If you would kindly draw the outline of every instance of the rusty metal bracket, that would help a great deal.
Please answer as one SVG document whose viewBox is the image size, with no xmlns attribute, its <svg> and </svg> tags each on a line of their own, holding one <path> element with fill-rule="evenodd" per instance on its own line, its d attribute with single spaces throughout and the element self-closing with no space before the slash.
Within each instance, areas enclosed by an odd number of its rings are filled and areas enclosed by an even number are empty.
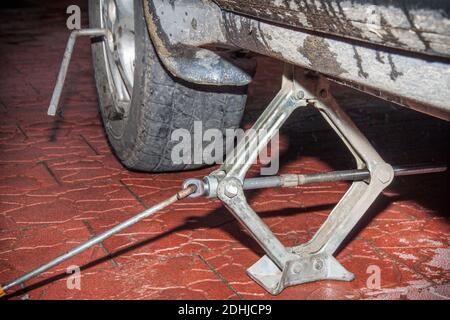
<svg viewBox="0 0 450 320">
<path fill-rule="evenodd" d="M 383 160 L 356 126 L 340 107 L 329 91 L 329 82 L 325 77 L 307 78 L 302 70 L 287 64 L 281 90 L 261 116 L 246 136 L 236 148 L 234 155 L 227 160 L 222 167 L 208 176 L 209 181 L 216 180 L 217 191 L 212 190 L 231 212 L 250 232 L 267 254 L 247 270 L 249 276 L 272 294 L 278 294 L 288 286 L 314 281 L 328 279 L 350 281 L 355 277 L 332 256 L 377 197 L 392 182 L 394 175 L 393 168 Z M 347 146 L 355 158 L 358 169 L 369 170 L 369 179 L 354 182 L 342 199 L 336 206 L 320 229 L 308 243 L 292 248 L 285 247 L 253 210 L 247 202 L 243 190 L 245 175 L 258 154 L 287 119 L 294 109 L 309 105 L 315 106 Z M 257 140 L 256 133 L 264 129 L 265 135 Z"/>
</svg>

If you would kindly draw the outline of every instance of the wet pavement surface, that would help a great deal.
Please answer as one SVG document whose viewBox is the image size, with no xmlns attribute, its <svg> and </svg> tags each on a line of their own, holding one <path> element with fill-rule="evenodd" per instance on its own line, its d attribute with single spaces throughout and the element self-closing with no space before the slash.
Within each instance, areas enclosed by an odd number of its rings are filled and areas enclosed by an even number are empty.
<svg viewBox="0 0 450 320">
<path fill-rule="evenodd" d="M 289 288 L 274 298 L 246 276 L 246 270 L 264 254 L 260 247 L 217 200 L 191 199 L 177 204 L 134 226 L 33 280 L 8 297 L 15 299 L 450 299 L 450 228 L 449 173 L 398 178 L 373 206 L 337 256 L 338 260 L 357 277 L 351 282 L 323 281 Z M 77 45 L 62 100 L 64 115 L 61 120 L 47 116 L 46 111 L 69 32 L 65 27 L 66 7 L 76 1 L 19 1 L 10 6 L 2 3 L 0 16 L 0 283 L 4 283 L 63 253 L 73 247 L 175 193 L 186 178 L 206 176 L 213 168 L 181 173 L 155 174 L 132 172 L 124 168 L 111 152 L 99 115 L 88 39 L 81 39 Z M 337 86 L 333 90 L 340 103 L 387 161 L 394 165 L 433 161 L 448 163 L 449 123 Z M 340 182 L 285 189 L 272 189 L 247 193 L 251 205 L 286 246 L 294 246 L 309 240 L 350 185 Z M 335 134 L 314 110 L 295 113 L 281 132 L 281 173 L 313 173 L 354 168 L 351 156 Z M 281 77 L 282 63 L 259 56 L 256 81 L 251 85 L 243 127 L 249 127 L 277 91 Z M 73 265 L 81 267 L 81 290 L 67 288 L 66 269 Z M 380 287 L 371 287 L 370 276 L 375 268 L 380 271 Z M 82 1 L 83 24 L 87 25 L 87 5 Z M 255 166 L 250 173 L 254 176 L 260 170 Z"/>
</svg>

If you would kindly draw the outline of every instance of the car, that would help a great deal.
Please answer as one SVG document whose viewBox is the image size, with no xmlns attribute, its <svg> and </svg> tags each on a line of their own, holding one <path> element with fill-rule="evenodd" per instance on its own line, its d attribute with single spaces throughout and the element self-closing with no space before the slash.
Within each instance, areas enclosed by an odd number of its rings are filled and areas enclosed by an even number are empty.
<svg viewBox="0 0 450 320">
<path fill-rule="evenodd" d="M 449 2 L 444 0 L 421 1 L 363 0 L 352 1 L 332 0 L 319 1 L 315 0 L 183 0 L 179 1 L 157 0 L 136 1 L 132 0 L 89 0 L 90 27 L 108 29 L 108 35 L 105 41 L 94 39 L 92 50 L 93 62 L 101 113 L 111 146 L 122 163 L 130 169 L 154 172 L 187 170 L 200 167 L 203 163 L 173 163 L 171 153 L 176 143 L 171 137 L 173 131 L 181 128 L 193 132 L 193 121 L 201 121 L 205 130 L 215 128 L 222 132 L 239 127 L 245 106 L 247 85 L 252 79 L 254 69 L 247 52 L 263 54 L 322 74 L 337 82 L 396 103 L 446 120 L 450 120 L 450 76 L 449 72 L 450 44 Z"/>
<path fill-rule="evenodd" d="M 220 135 L 239 127 L 246 100 L 246 90 L 256 71 L 252 53 L 269 56 L 285 62 L 281 89 L 257 120 L 221 166 L 202 179 L 187 179 L 178 193 L 135 216 L 96 236 L 63 255 L 3 286 L 1 293 L 45 271 L 177 201 L 187 197 L 202 196 L 219 199 L 255 238 L 266 254 L 247 270 L 248 275 L 270 293 L 276 295 L 289 286 L 320 280 L 352 281 L 355 277 L 334 256 L 370 207 L 393 180 L 394 176 L 446 171 L 446 166 L 396 167 L 386 162 L 340 106 L 330 90 L 330 82 L 336 82 L 406 107 L 449 121 L 450 117 L 450 3 L 445 0 L 244 0 L 90 0 L 89 5 L 90 29 L 74 31 L 70 37 L 48 114 L 55 115 L 75 38 L 81 35 L 92 36 L 92 56 L 100 108 L 106 132 L 113 150 L 122 163 L 129 169 L 151 172 L 181 171 L 198 168 L 211 163 L 195 160 L 196 150 L 210 144 L 202 140 L 183 150 L 183 161 L 174 161 L 173 152 L 179 146 L 175 137 L 179 129 L 195 137 L 196 123 L 200 123 L 203 130 L 213 130 Z M 356 160 L 357 169 L 307 175 L 291 174 L 245 178 L 250 166 L 294 110 L 312 106 L 316 108 L 343 141 Z M 273 187 L 295 187 L 303 184 L 339 180 L 350 180 L 353 184 L 309 242 L 293 247 L 285 247 L 247 202 L 244 190 Z M 220 145 L 215 150 L 229 151 L 226 146 Z M 224 140 L 217 136 L 213 143 Z"/>
</svg>

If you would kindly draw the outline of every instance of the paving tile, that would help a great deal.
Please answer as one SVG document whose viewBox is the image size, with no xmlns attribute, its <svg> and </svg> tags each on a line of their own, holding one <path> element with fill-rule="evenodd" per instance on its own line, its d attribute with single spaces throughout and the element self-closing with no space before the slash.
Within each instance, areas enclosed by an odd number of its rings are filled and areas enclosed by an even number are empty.
<svg viewBox="0 0 450 320">
<path fill-rule="evenodd" d="M 165 260 L 155 258 L 151 260 L 139 261 L 114 268 L 113 267 L 90 271 L 81 271 L 81 290 L 71 290 L 67 288 L 67 281 L 63 279 L 52 283 L 44 291 L 30 294 L 30 298 L 47 299 L 98 299 L 102 297 L 112 299 L 226 299 L 235 295 L 197 256 L 180 256 Z M 167 274 L 172 275 L 167 278 Z M 112 281 L 114 285 L 110 286 Z"/>
</svg>

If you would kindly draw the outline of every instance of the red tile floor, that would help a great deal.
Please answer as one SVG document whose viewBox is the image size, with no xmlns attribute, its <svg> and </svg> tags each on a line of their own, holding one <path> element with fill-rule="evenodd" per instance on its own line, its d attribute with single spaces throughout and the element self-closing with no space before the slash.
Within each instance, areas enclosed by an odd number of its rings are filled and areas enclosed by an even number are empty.
<svg viewBox="0 0 450 320">
<path fill-rule="evenodd" d="M 245 270 L 264 253 L 218 201 L 186 200 L 123 232 L 26 284 L 26 288 L 11 294 L 14 299 L 450 299 L 450 225 L 449 173 L 397 179 L 371 210 L 364 221 L 336 258 L 357 277 L 353 282 L 322 281 L 289 288 L 276 297 L 272 297 L 246 276 Z M 22 1 L 14 1 L 15 9 L 1 4 L 0 21 L 0 283 L 10 280 L 167 197 L 177 190 L 184 179 L 207 175 L 213 168 L 184 173 L 154 174 L 131 172 L 123 168 L 111 152 L 100 121 L 93 79 L 88 40 L 81 40 L 77 45 L 63 98 L 64 118 L 59 120 L 47 116 L 46 111 L 68 34 L 65 25 L 65 7 L 78 1 Z M 449 127 L 446 122 L 383 102 L 344 88 L 335 87 L 335 95 L 388 162 L 399 164 L 430 161 L 448 162 Z M 307 241 L 319 227 L 349 185 L 345 183 L 329 183 L 292 189 L 249 192 L 250 202 L 285 245 L 294 245 Z M 352 168 L 354 163 L 342 144 L 314 111 L 294 115 L 281 133 L 282 165 L 281 172 L 303 173 Z M 281 63 L 258 56 L 259 67 L 256 82 L 251 85 L 244 125 L 250 125 L 278 89 Z M 64 274 L 69 265 L 82 266 L 81 290 L 68 290 Z M 381 270 L 381 288 L 367 288 L 368 268 L 375 265 Z M 81 1 L 85 26 L 87 5 Z"/>
</svg>

